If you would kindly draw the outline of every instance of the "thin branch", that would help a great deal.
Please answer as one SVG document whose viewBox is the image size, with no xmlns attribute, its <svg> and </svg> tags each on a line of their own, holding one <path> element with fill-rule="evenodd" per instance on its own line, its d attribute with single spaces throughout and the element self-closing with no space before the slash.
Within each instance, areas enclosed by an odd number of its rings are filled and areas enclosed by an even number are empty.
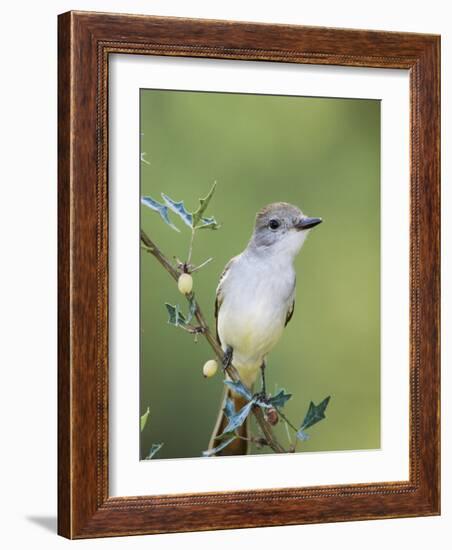
<svg viewBox="0 0 452 550">
<path fill-rule="evenodd" d="M 204 267 L 213 260 L 212 256 L 211 258 L 209 258 L 199 265 L 195 267 L 190 270 L 190 273 L 193 273 L 199 270 Z"/>
<path fill-rule="evenodd" d="M 289 427 L 286 421 L 284 424 L 286 431 L 287 437 L 290 445 L 292 445 L 292 439 L 289 431 Z"/>
<path fill-rule="evenodd" d="M 298 430 L 281 411 L 278 407 L 275 407 L 275 408 L 277 412 L 288 426 L 290 426 L 297 434 Z"/>
<path fill-rule="evenodd" d="M 282 418 L 285 423 L 285 425 L 288 437 L 290 441 L 290 452 L 295 452 L 297 448 L 297 445 L 299 440 L 297 434 L 298 434 L 298 430 L 281 411 L 278 407 L 275 407 L 276 410 L 278 415 Z M 293 429 L 295 433 L 295 441 L 296 442 L 292 443 L 289 432 L 289 427 Z"/>
<path fill-rule="evenodd" d="M 188 255 L 186 264 L 188 265 L 190 264 L 192 255 L 193 247 L 195 233 L 195 229 L 193 228 L 192 228 L 190 240 L 189 247 Z"/>
<path fill-rule="evenodd" d="M 151 240 L 142 229 L 141 231 L 141 239 L 146 248 L 149 253 L 151 253 L 176 281 L 178 280 L 180 274 L 177 270 L 161 252 L 155 244 Z"/>
<path fill-rule="evenodd" d="M 141 239 L 147 252 L 153 255 L 176 282 L 181 274 L 171 263 L 152 240 L 148 236 L 142 229 L 141 231 Z M 268 424 L 260 407 L 255 406 L 252 411 L 260 428 L 270 447 L 277 453 L 285 453 L 287 452 L 278 441 L 273 433 L 270 425 Z M 195 310 L 195 316 L 199 324 L 202 328 L 202 333 L 206 338 L 214 352 L 221 362 L 224 354 L 217 340 L 213 335 L 208 326 L 198 304 L 195 300 L 196 309 Z M 236 368 L 231 365 L 225 369 L 231 380 L 240 381 L 240 377 Z M 193 293 L 185 296 L 189 301 L 193 298 Z"/>
<path fill-rule="evenodd" d="M 272 430 L 270 426 L 266 420 L 265 420 L 263 412 L 261 408 L 256 405 L 253 409 L 253 413 L 267 441 L 269 446 L 277 453 L 285 453 L 287 452 L 278 441 L 274 435 Z"/>
</svg>

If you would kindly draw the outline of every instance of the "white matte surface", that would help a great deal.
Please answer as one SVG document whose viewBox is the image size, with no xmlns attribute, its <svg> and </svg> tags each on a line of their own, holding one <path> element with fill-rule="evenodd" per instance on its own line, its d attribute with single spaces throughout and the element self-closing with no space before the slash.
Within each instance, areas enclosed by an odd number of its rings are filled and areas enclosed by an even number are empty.
<svg viewBox="0 0 452 550">
<path fill-rule="evenodd" d="M 408 367 L 409 195 L 409 116 L 408 71 L 330 67 L 284 64 L 119 55 L 110 58 L 110 189 L 110 324 L 110 494 L 115 495 L 143 495 L 206 491 L 216 491 L 400 480 L 408 479 Z M 382 299 L 382 342 L 381 365 L 382 382 L 381 449 L 373 451 L 324 452 L 258 456 L 139 461 L 139 433 L 138 429 L 139 393 L 139 88 L 152 88 L 283 94 L 311 96 L 373 98 L 382 100 L 382 179 L 381 183 L 382 231 L 381 295 Z"/>
</svg>

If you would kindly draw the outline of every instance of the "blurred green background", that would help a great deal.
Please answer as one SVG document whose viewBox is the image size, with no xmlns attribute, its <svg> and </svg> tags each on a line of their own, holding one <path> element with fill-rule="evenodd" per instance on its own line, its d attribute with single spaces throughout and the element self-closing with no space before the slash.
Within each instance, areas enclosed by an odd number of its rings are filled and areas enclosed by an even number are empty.
<svg viewBox="0 0 452 550">
<path fill-rule="evenodd" d="M 324 223 L 313 230 L 296 261 L 297 291 L 295 314 L 269 359 L 266 374 L 269 391 L 283 387 L 294 395 L 284 411 L 293 422 L 300 424 L 311 399 L 316 403 L 331 394 L 325 420 L 309 429 L 311 439 L 298 445 L 299 451 L 322 451 L 378 448 L 380 444 L 380 102 L 375 100 L 340 99 L 150 90 L 141 90 L 141 150 L 150 164 L 141 163 L 141 195 L 149 195 L 158 200 L 162 191 L 175 200 L 184 200 L 188 210 L 197 209 L 198 198 L 206 195 L 215 179 L 219 184 L 207 213 L 223 224 L 219 231 L 197 231 L 193 257 L 195 265 L 212 255 L 215 261 L 193 276 L 197 298 L 212 327 L 217 282 L 227 260 L 244 250 L 250 237 L 256 212 L 269 202 L 284 201 L 298 205 L 307 215 L 323 217 Z M 186 304 L 173 281 L 150 254 L 141 253 L 141 334 L 140 415 L 150 406 L 150 418 L 141 436 L 141 458 L 146 457 L 152 443 L 165 442 L 156 458 L 198 457 L 207 446 L 223 392 L 222 375 L 204 380 L 201 366 L 214 355 L 202 337 L 196 345 L 190 335 L 168 324 L 164 302 Z M 175 215 L 171 216 L 182 232 L 178 234 L 162 222 L 158 214 L 142 205 L 141 226 L 168 256 L 186 257 L 190 231 Z M 282 443 L 288 444 L 287 433 L 281 423 L 275 429 Z"/>
</svg>

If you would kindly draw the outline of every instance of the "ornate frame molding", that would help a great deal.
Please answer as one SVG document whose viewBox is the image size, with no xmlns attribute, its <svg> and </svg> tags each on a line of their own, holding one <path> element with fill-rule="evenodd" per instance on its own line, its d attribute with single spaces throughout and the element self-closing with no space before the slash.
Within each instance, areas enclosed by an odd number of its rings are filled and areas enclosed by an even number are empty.
<svg viewBox="0 0 452 550">
<path fill-rule="evenodd" d="M 262 526 L 438 514 L 440 493 L 439 434 L 439 268 L 440 149 L 439 144 L 439 36 L 428 35 L 215 21 L 82 12 L 69 12 L 59 16 L 59 158 L 58 165 L 59 205 L 59 349 L 58 395 L 59 399 L 59 491 L 58 530 L 61 535 L 74 538 Z M 411 133 L 410 309 L 410 480 L 397 482 L 145 497 L 108 497 L 108 60 L 110 54 L 163 55 L 405 69 L 410 70 Z"/>
</svg>

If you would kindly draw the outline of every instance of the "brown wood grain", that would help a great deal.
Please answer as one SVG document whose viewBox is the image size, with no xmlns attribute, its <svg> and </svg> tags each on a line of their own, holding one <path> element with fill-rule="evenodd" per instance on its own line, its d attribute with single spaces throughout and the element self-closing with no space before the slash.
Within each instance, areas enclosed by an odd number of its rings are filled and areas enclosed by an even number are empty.
<svg viewBox="0 0 452 550">
<path fill-rule="evenodd" d="M 407 33 L 339 29 L 80 12 L 70 12 L 59 16 L 58 170 L 59 220 L 58 269 L 59 314 L 58 319 L 58 454 L 58 532 L 65 537 L 74 538 L 295 524 L 439 514 L 440 505 L 439 418 L 440 213 L 439 36 Z M 406 69 L 410 70 L 411 134 L 410 301 L 410 481 L 183 495 L 164 495 L 153 497 L 110 497 L 108 493 L 108 67 L 108 56 L 112 53 L 182 56 Z"/>
<path fill-rule="evenodd" d="M 62 512 L 71 509 L 71 483 L 70 436 L 71 417 L 70 404 L 70 373 L 71 369 L 70 322 L 70 303 L 71 299 L 69 274 L 70 268 L 70 193 L 69 186 L 71 178 L 70 169 L 70 137 L 71 127 L 70 122 L 71 98 L 70 69 L 71 65 L 69 57 L 70 47 L 70 33 L 59 32 L 58 37 L 58 160 L 58 527 L 59 533 L 71 534 L 70 514 Z M 60 15 L 60 25 L 68 25 L 70 14 Z"/>
</svg>

